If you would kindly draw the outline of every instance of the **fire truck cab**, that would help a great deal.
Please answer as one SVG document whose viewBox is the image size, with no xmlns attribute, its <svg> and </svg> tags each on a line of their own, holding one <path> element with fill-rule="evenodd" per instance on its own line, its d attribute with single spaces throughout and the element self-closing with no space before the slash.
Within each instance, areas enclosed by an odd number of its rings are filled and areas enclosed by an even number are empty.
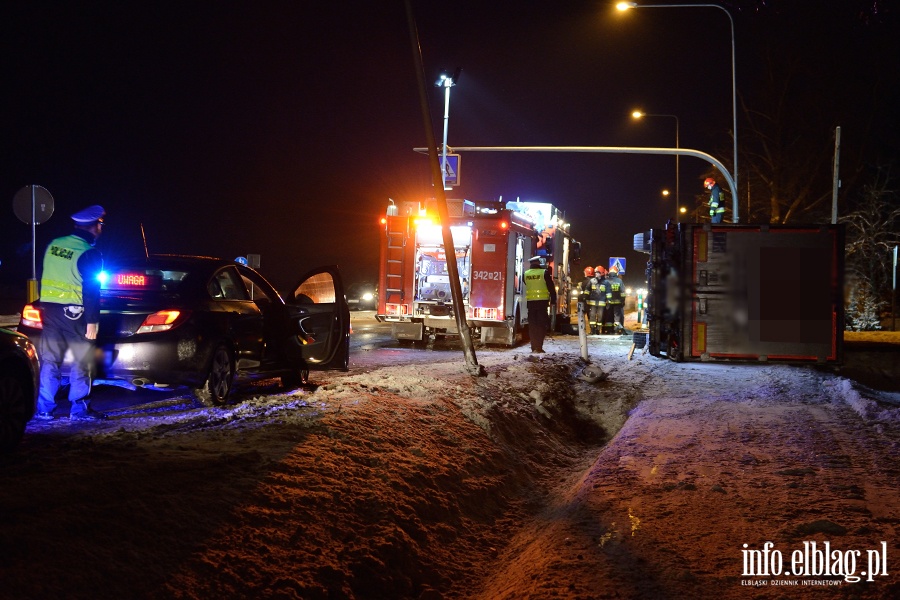
<svg viewBox="0 0 900 600">
<path fill-rule="evenodd" d="M 554 311 L 559 329 L 567 328 L 575 318 L 568 306 L 571 293 L 570 263 L 578 258 L 579 244 L 571 239 L 561 213 L 548 203 L 477 201 L 447 199 L 454 247 L 452 257 L 457 263 L 467 324 L 482 342 L 512 346 L 527 336 L 527 316 L 523 275 L 532 256 L 539 255 L 553 272 L 559 299 Z M 383 230 L 379 279 L 379 300 L 376 319 L 392 323 L 392 336 L 399 341 L 420 341 L 458 334 L 447 265 L 448 255 L 443 244 L 442 228 L 434 206 L 427 202 L 425 208 L 414 202 L 396 204 L 392 203 L 381 221 Z"/>
</svg>

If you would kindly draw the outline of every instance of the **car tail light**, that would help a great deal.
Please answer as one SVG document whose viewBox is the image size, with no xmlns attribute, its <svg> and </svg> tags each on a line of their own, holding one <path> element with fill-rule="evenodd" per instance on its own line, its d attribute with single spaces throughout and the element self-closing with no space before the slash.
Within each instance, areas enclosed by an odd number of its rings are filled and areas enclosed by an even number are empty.
<svg viewBox="0 0 900 600">
<path fill-rule="evenodd" d="M 176 310 L 165 310 L 158 311 L 146 317 L 141 325 L 136 332 L 137 334 L 166 331 L 173 328 L 185 320 L 188 313 Z"/>
<path fill-rule="evenodd" d="M 21 324 L 36 329 L 43 329 L 40 311 L 32 305 L 28 304 L 23 309 L 21 319 Z"/>
</svg>

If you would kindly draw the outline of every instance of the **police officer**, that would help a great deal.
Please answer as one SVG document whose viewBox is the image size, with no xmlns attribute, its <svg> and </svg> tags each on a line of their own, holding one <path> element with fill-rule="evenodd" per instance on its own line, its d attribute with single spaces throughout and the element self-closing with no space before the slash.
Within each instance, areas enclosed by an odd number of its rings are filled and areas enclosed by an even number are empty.
<svg viewBox="0 0 900 600">
<path fill-rule="evenodd" d="M 74 229 L 73 234 L 53 239 L 44 254 L 39 303 L 43 327 L 40 343 L 40 388 L 36 418 L 50 421 L 57 406 L 55 399 L 61 380 L 60 371 L 67 349 L 73 353 L 73 363 L 71 368 L 69 396 L 71 420 L 103 420 L 107 416 L 91 409 L 88 397 L 91 389 L 91 365 L 93 358 L 93 342 L 98 334 L 100 310 L 100 283 L 97 277 L 102 269 L 102 255 L 94 246 L 102 230 L 105 211 L 100 205 L 93 205 L 72 215 Z"/>
<path fill-rule="evenodd" d="M 546 269 L 542 267 L 540 256 L 534 256 L 529 260 L 530 268 L 525 272 L 524 277 L 529 325 L 529 333 L 532 353 L 544 353 L 543 344 L 549 324 L 549 307 L 551 303 L 555 306 L 557 299 L 556 290 L 550 274 Z"/>
<path fill-rule="evenodd" d="M 705 179 L 704 186 L 711 194 L 708 203 L 711 222 L 715 224 L 722 222 L 725 210 L 724 204 L 722 200 L 721 189 L 714 179 L 710 177 Z"/>
<path fill-rule="evenodd" d="M 620 277 L 618 268 L 615 265 L 610 268 L 606 283 L 606 296 L 607 304 L 610 308 L 611 320 L 611 326 L 615 333 L 620 334 L 625 333 L 624 322 L 624 313 L 625 289 L 624 284 Z"/>
</svg>

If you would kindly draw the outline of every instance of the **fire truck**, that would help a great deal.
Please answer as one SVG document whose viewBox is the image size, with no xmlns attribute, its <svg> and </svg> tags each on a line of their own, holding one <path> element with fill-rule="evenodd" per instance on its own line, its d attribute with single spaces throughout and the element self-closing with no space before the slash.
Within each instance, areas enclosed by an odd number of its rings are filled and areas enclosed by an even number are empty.
<svg viewBox="0 0 900 600">
<path fill-rule="evenodd" d="M 805 225 L 791 226 L 742 224 L 670 223 L 666 227 L 635 235 L 633 249 L 650 255 L 647 271 L 647 329 L 644 341 L 652 356 L 664 355 L 675 361 L 744 361 L 835 364 L 841 363 L 844 322 L 843 287 L 844 257 L 844 231 L 842 225 Z"/>
<path fill-rule="evenodd" d="M 465 316 L 473 335 L 483 342 L 511 346 L 527 337 L 527 310 L 523 277 L 532 256 L 540 256 L 544 265 L 551 271 L 557 291 L 557 305 L 550 308 L 555 328 L 568 333 L 578 316 L 571 310 L 572 286 L 569 267 L 579 259 L 580 244 L 571 238 L 563 213 L 549 203 L 486 201 L 447 199 L 454 248 L 449 252 L 444 248 L 442 230 L 434 203 L 426 202 L 424 207 L 416 202 L 391 203 L 381 221 L 383 232 L 381 243 L 377 320 L 391 323 L 393 337 L 402 342 L 426 341 L 459 334 L 451 295 L 447 261 L 455 260 L 458 268 Z"/>
</svg>

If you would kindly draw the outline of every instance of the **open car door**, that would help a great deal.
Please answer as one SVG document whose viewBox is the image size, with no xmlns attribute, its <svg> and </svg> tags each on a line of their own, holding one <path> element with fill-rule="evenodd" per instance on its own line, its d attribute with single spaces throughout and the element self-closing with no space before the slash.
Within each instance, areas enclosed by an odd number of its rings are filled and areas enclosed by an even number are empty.
<svg viewBox="0 0 900 600">
<path fill-rule="evenodd" d="M 319 267 L 306 274 L 285 298 L 291 320 L 298 329 L 292 337 L 289 352 L 292 358 L 298 361 L 300 368 L 309 370 L 348 369 L 349 355 L 350 315 L 338 266 Z"/>
</svg>

